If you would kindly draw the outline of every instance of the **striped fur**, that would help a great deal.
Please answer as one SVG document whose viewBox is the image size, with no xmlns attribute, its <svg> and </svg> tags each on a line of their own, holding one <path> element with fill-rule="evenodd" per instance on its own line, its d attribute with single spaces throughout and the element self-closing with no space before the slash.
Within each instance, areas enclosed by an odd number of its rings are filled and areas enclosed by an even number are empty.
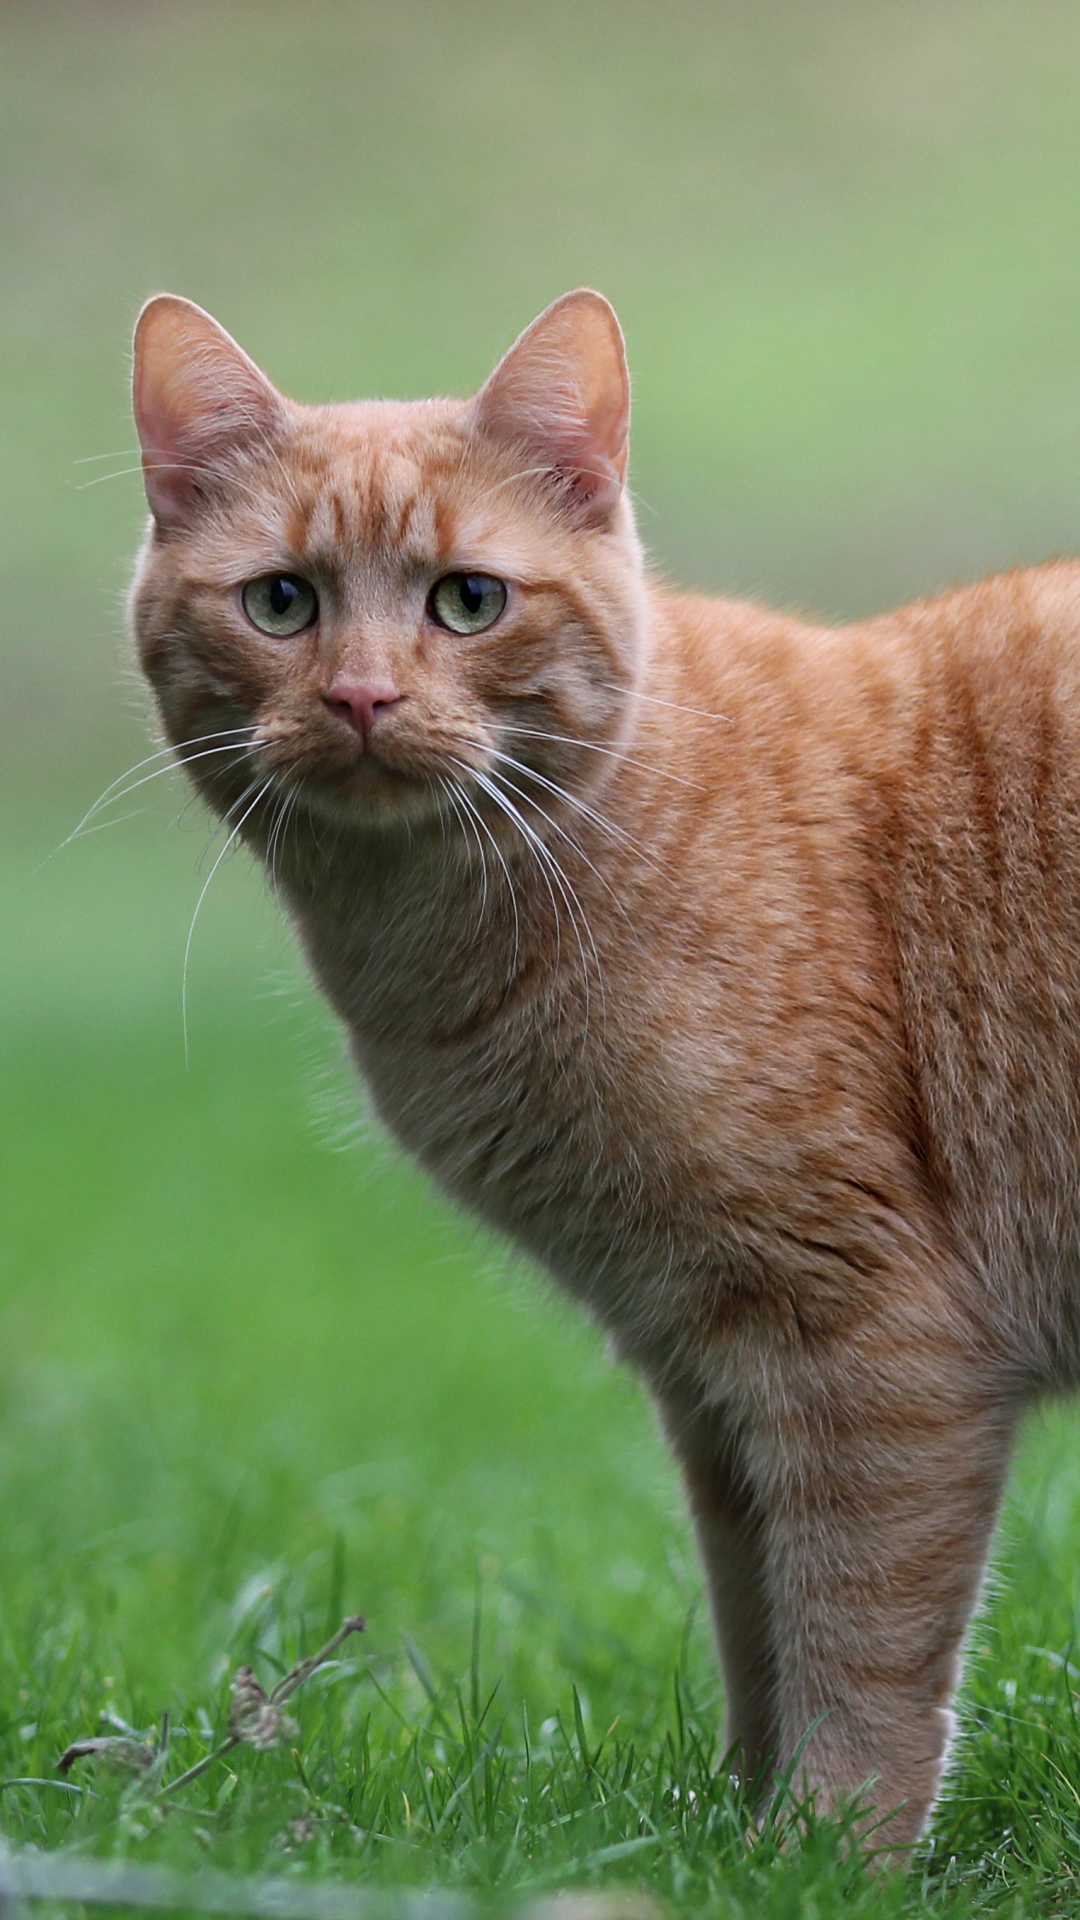
<svg viewBox="0 0 1080 1920">
<path fill-rule="evenodd" d="M 626 377 L 615 319 L 596 295 L 560 301 L 519 342 L 477 400 L 303 408 L 283 399 L 200 310 L 163 296 L 139 326 L 136 393 L 154 515 L 133 588 L 133 625 L 166 731 L 205 797 L 266 862 L 387 1127 L 443 1189 L 542 1263 L 595 1314 L 648 1381 L 684 1470 L 711 1591 L 739 1767 L 761 1782 L 793 1756 L 824 1806 L 863 1790 L 895 1849 L 919 1834 L 942 1776 L 964 1633 L 979 1590 L 1016 1420 L 1031 1398 L 1080 1374 L 1080 568 L 1068 562 L 1007 576 L 840 631 L 663 590 L 645 574 L 625 491 Z M 320 592 L 319 625 L 284 643 L 244 622 L 239 583 L 275 568 L 303 574 Z M 443 633 L 424 611 L 432 581 L 455 568 L 509 581 L 508 611 L 486 635 Z M 388 677 L 400 694 L 364 750 L 324 697 L 341 672 Z M 195 758 L 202 736 L 237 727 L 237 753 Z"/>
</svg>

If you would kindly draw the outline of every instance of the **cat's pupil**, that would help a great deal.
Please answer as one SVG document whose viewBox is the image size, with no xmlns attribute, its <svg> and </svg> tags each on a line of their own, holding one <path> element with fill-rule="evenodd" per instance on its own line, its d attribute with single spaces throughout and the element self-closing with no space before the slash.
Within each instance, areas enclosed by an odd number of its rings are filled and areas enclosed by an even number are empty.
<svg viewBox="0 0 1080 1920">
<path fill-rule="evenodd" d="M 486 595 L 486 582 L 478 578 L 466 576 L 462 580 L 460 588 L 460 598 L 465 611 L 471 615 L 477 614 L 483 605 Z"/>
<path fill-rule="evenodd" d="M 270 587 L 268 596 L 270 608 L 275 616 L 283 617 L 290 611 L 297 597 L 298 590 L 296 583 L 284 576 L 278 576 L 273 581 Z"/>
</svg>

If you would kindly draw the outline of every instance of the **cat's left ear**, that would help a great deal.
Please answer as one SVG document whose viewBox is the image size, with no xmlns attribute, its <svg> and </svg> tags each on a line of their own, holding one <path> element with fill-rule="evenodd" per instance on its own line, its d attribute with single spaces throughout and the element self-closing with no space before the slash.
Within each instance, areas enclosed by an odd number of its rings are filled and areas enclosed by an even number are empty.
<svg viewBox="0 0 1080 1920">
<path fill-rule="evenodd" d="M 133 405 L 142 451 L 145 484 L 151 510 L 160 528 L 173 531 L 189 525 L 201 509 L 205 481 L 228 451 L 268 435 L 286 420 L 288 404 L 228 333 L 204 310 L 189 300 L 166 294 L 150 299 L 140 314 L 134 337 Z"/>
<path fill-rule="evenodd" d="M 626 474 L 630 409 L 629 379 L 623 337 L 614 309 L 599 293 L 581 288 L 558 299 L 517 339 L 476 397 L 470 423 L 475 431 L 512 446 L 520 454 L 523 469 L 531 466 L 550 474 L 575 524 L 600 526 L 609 519 L 621 494 Z"/>
</svg>

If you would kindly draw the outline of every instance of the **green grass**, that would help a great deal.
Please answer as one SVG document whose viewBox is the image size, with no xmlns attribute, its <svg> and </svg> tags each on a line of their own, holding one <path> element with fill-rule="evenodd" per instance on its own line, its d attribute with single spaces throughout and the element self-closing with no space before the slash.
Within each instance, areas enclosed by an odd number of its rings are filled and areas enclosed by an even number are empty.
<svg viewBox="0 0 1080 1920">
<path fill-rule="evenodd" d="M 581 280 L 611 292 L 626 320 L 636 385 L 634 482 L 657 563 L 688 580 L 845 614 L 1076 543 L 1080 477 L 1079 25 L 1065 1 L 703 6 L 692 0 L 557 0 L 543 9 L 479 0 L 236 2 L 0 8 L 0 819 L 0 1168 L 0 1780 L 57 1779 L 62 1748 L 120 1718 L 144 1732 L 171 1713 L 174 1770 L 205 1752 L 226 1718 L 229 1672 L 250 1659 L 267 1681 L 355 1608 L 369 1632 L 295 1699 L 298 1733 L 275 1752 L 238 1749 L 162 1811 L 85 1762 L 63 1786 L 0 1787 L 0 1828 L 12 1842 L 467 1889 L 497 1903 L 537 1887 L 647 1885 L 687 1912 L 753 1916 L 1073 1914 L 1079 1901 L 1080 1429 L 1066 1408 L 1029 1431 L 973 1645 L 955 1771 L 907 1883 L 874 1884 L 838 1826 L 813 1820 L 755 1839 L 718 1763 L 719 1690 L 679 1488 L 642 1395 L 577 1315 L 441 1207 L 363 1122 L 332 1028 L 301 977 L 259 881 L 229 860 L 208 893 L 192 948 L 189 1067 L 184 1064 L 179 979 L 206 828 L 165 781 L 144 790 L 150 811 L 44 859 L 110 778 L 144 754 L 145 723 L 123 659 L 119 599 L 143 507 L 126 453 L 125 340 L 140 298 L 161 285 L 201 298 L 300 396 L 467 389 L 539 306 Z"/>
<path fill-rule="evenodd" d="M 749 1847 L 746 1816 L 717 1768 L 718 1685 L 699 1609 L 699 1582 L 673 1474 L 639 1393 L 581 1321 L 427 1202 L 412 1177 L 371 1139 L 349 1140 L 347 1085 L 323 1017 L 292 969 L 257 886 L 237 863 L 222 872 L 193 952 L 191 1066 L 183 1066 L 178 987 L 183 928 L 172 884 L 194 901 L 196 837 L 162 833 L 165 801 L 154 818 L 69 848 L 33 874 L 30 844 L 17 857 L 23 947 L 9 969 L 23 1012 L 5 1047 L 5 1336 L 0 1367 L 0 1504 L 5 1516 L 0 1657 L 0 1778 L 51 1777 L 68 1741 L 107 1729 L 109 1712 L 144 1731 L 172 1712 L 174 1771 L 201 1755 L 224 1725 L 229 1671 L 250 1659 L 268 1682 L 354 1608 L 367 1614 L 369 1634 L 295 1700 L 300 1733 L 279 1752 L 233 1754 L 162 1814 L 84 1763 L 72 1777 L 98 1797 L 47 1786 L 4 1790 L 3 1827 L 11 1839 L 258 1868 L 308 1866 L 383 1884 L 446 1884 L 499 1898 L 530 1887 L 648 1884 L 690 1909 L 726 1914 L 941 1911 L 1073 1911 L 1080 1868 L 1072 1650 L 1077 1634 L 1071 1575 L 1080 1526 L 1074 1419 L 1054 1415 L 1033 1432 L 1003 1541 L 1000 1588 L 978 1623 L 957 1773 L 907 1889 L 873 1887 L 837 1828 L 808 1821 L 800 1845 L 770 1835 Z M 92 929 L 77 948 L 61 937 L 74 924 Z"/>
</svg>

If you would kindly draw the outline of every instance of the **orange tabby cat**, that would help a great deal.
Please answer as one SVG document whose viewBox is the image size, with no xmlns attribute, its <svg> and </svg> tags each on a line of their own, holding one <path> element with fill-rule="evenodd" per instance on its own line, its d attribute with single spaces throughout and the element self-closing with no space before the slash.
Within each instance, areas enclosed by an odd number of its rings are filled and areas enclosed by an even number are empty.
<svg viewBox="0 0 1080 1920">
<path fill-rule="evenodd" d="M 865 1788 L 897 1847 L 919 1834 L 942 1774 L 965 1627 L 977 1597 L 1017 1416 L 1035 1390 L 1072 1381 L 1080 1370 L 1080 567 L 1065 563 L 1007 576 L 838 631 L 661 589 L 645 575 L 626 491 L 628 381 L 617 319 L 598 294 L 575 292 L 529 327 L 473 400 L 302 407 L 283 398 L 209 315 L 171 295 L 150 301 L 136 331 L 135 399 L 152 519 L 133 594 L 134 627 L 167 733 L 211 807 L 264 859 L 386 1125 L 446 1191 L 528 1251 L 588 1305 L 649 1383 L 683 1467 L 705 1559 L 741 1772 L 760 1781 L 793 1758 L 823 1806 Z"/>
</svg>

